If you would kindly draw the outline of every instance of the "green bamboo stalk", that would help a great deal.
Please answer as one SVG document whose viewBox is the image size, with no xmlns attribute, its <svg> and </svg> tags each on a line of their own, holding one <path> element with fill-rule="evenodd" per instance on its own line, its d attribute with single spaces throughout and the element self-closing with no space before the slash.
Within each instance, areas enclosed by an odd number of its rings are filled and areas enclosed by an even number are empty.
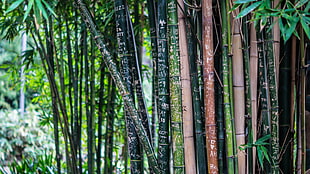
<svg viewBox="0 0 310 174">
<path fill-rule="evenodd" d="M 212 19 L 213 15 L 212 8 L 212 0 L 202 1 L 202 39 L 203 67 L 204 97 L 205 119 L 207 157 L 208 173 L 218 173 L 218 166 L 217 145 L 216 123 L 215 116 L 215 102 L 214 79 L 214 61 L 213 38 L 213 23 Z"/>
<path fill-rule="evenodd" d="M 181 95 L 182 101 L 182 109 L 181 107 L 183 117 L 184 147 L 184 154 L 185 173 L 196 173 L 196 164 L 194 134 L 194 125 L 192 93 L 191 87 L 190 74 L 189 58 L 187 38 L 186 31 L 186 17 L 184 11 L 184 2 L 181 0 L 177 1 L 178 5 L 177 12 L 179 24 L 179 28 L 178 33 L 180 49 L 180 55 L 181 85 L 182 93 L 181 91 L 182 97 Z"/>
<path fill-rule="evenodd" d="M 229 64 L 228 55 L 229 33 L 229 25 L 227 17 L 227 9 L 226 5 L 227 5 L 225 0 L 222 0 L 220 4 L 221 6 L 222 29 L 222 49 L 223 55 L 222 53 L 223 67 L 222 66 L 223 79 L 224 107 L 225 128 L 226 130 L 226 152 L 227 158 L 226 156 L 227 164 L 227 173 L 230 174 L 238 173 L 235 162 L 235 156 L 234 141 L 235 137 L 234 130 L 234 123 L 232 114 L 231 109 L 231 105 L 230 98 L 231 98 L 229 78 Z"/>
<path fill-rule="evenodd" d="M 184 148 L 183 125 L 182 105 L 181 82 L 180 61 L 179 42 L 179 38 L 177 9 L 176 0 L 168 0 L 167 11 L 168 38 L 169 54 L 169 77 L 170 81 L 169 85 L 170 93 L 170 99 L 171 121 L 172 150 L 173 158 L 173 173 L 185 173 L 184 158 Z"/>
<path fill-rule="evenodd" d="M 270 18 L 269 18 L 265 27 L 266 32 L 266 36 L 267 42 L 265 42 L 266 46 L 266 57 L 268 60 L 268 75 L 269 87 L 270 95 L 271 123 L 271 157 L 273 161 L 272 169 L 272 173 L 276 174 L 279 173 L 279 120 L 279 113 L 278 108 L 279 110 L 278 97 L 277 72 L 276 63 L 276 61 L 273 52 L 273 36 L 271 27 L 272 23 L 272 19 Z"/>
<path fill-rule="evenodd" d="M 194 19 L 190 20 L 192 21 L 186 20 L 186 28 L 188 45 L 188 49 L 190 68 L 191 90 L 192 90 L 193 106 L 194 125 L 195 127 L 195 143 L 197 162 L 197 171 L 202 174 L 203 174 L 207 172 L 206 165 L 206 148 L 200 148 L 205 146 L 204 140 L 205 142 L 204 133 L 203 126 L 204 126 L 203 122 L 201 106 L 200 93 L 199 86 L 198 71 L 197 64 L 199 64 L 199 60 L 197 53 L 197 39 L 195 35 L 194 20 Z"/>
<path fill-rule="evenodd" d="M 250 59 L 249 34 L 250 30 L 249 29 L 249 25 L 245 22 L 247 21 L 242 21 L 243 42 L 243 49 L 244 47 L 243 53 L 244 67 L 245 87 L 245 96 L 246 94 L 245 102 L 245 106 L 246 106 L 245 110 L 247 131 L 248 129 L 247 142 L 249 144 L 253 144 L 253 136 L 252 121 L 253 123 L 252 116 L 252 100 L 251 102 L 252 97 L 251 90 L 250 65 Z M 255 173 L 255 169 L 253 166 L 253 147 L 251 147 L 247 149 L 247 173 L 250 174 Z"/>
<path fill-rule="evenodd" d="M 169 81 L 168 74 L 169 76 L 168 65 L 168 54 L 167 31 L 167 0 L 159 0 L 157 8 L 158 12 L 158 41 L 158 101 L 158 116 L 159 120 L 158 121 L 159 125 L 158 138 L 158 162 L 160 167 L 160 171 L 164 174 L 169 173 L 169 167 L 170 169 L 169 163 L 170 159 L 169 142 L 169 120 L 170 122 L 169 115 L 170 109 L 169 102 L 170 104 L 169 95 Z"/>
<path fill-rule="evenodd" d="M 131 98 L 130 94 L 126 88 L 119 72 L 110 54 L 102 40 L 94 22 L 93 21 L 91 15 L 88 10 L 84 3 L 80 0 L 76 0 L 76 3 L 78 7 L 79 8 L 84 20 L 92 34 L 97 45 L 101 53 L 104 58 L 105 63 L 115 82 L 120 92 L 123 97 L 124 102 L 128 108 L 133 121 L 140 140 L 145 150 L 148 157 L 149 166 L 151 166 L 154 172 L 159 172 L 158 170 L 158 166 L 155 155 L 154 154 L 154 150 L 151 144 L 149 138 L 148 140 L 146 132 L 144 129 L 136 109 L 133 103 L 133 99 Z"/>
</svg>

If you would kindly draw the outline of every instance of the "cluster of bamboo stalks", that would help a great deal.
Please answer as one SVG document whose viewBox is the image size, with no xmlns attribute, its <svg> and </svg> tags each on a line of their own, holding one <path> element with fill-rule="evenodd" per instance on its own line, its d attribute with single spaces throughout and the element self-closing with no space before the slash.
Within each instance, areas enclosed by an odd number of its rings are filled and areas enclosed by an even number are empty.
<svg viewBox="0 0 310 174">
<path fill-rule="evenodd" d="M 233 1 L 221 0 L 214 2 L 210 0 L 193 0 L 189 1 L 177 0 L 147 0 L 146 4 L 147 10 L 143 9 L 145 1 L 135 4 L 133 9 L 126 0 L 116 0 L 112 2 L 104 2 L 75 0 L 76 9 L 61 0 L 56 7 L 57 18 L 51 16 L 39 25 L 36 18 L 31 19 L 33 29 L 29 30 L 39 54 L 51 88 L 51 94 L 57 165 L 58 173 L 61 173 L 61 144 L 64 143 L 65 159 L 68 173 L 83 173 L 83 165 L 87 163 L 87 173 L 115 173 L 119 165 L 123 166 L 126 174 L 130 163 L 130 173 L 143 173 L 149 167 L 148 173 L 197 173 L 201 174 L 208 173 L 305 173 L 305 95 L 306 73 L 305 68 L 307 57 L 306 39 L 301 29 L 299 38 L 293 36 L 285 43 L 280 37 L 279 25 L 276 17 L 268 17 L 265 24 L 255 26 L 250 13 L 242 18 L 237 18 L 238 10 L 230 11 Z M 152 90 L 142 90 L 141 68 L 143 33 L 144 29 L 149 29 L 150 42 L 153 64 Z M 152 109 L 147 109 L 144 92 L 152 92 Z M 279 2 L 274 1 L 274 8 L 278 7 Z M 147 28 L 143 25 L 146 21 L 150 22 Z M 121 118 L 117 112 L 125 111 Z M 123 98 L 121 103 L 117 93 Z M 135 15 L 132 23 L 131 14 Z"/>
</svg>

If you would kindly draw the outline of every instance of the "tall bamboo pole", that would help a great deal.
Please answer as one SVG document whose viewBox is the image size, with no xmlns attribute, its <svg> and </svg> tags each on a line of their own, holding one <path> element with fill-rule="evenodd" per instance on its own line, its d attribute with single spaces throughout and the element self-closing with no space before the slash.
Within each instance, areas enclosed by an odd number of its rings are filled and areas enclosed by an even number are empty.
<svg viewBox="0 0 310 174">
<path fill-rule="evenodd" d="M 230 69 L 229 64 L 228 56 L 229 38 L 229 25 L 228 21 L 227 4 L 225 0 L 221 0 L 220 3 L 221 8 L 222 30 L 222 50 L 223 54 L 222 55 L 223 65 L 222 69 L 223 77 L 223 91 L 224 113 L 225 120 L 226 138 L 226 152 L 227 158 L 226 156 L 227 164 L 227 170 L 228 174 L 231 174 L 238 173 L 238 170 L 236 166 L 235 148 L 234 147 L 235 133 L 234 126 L 233 113 L 231 109 L 232 105 L 230 99 L 232 94 L 230 91 L 230 87 L 231 83 L 229 80 Z"/>
<path fill-rule="evenodd" d="M 144 129 L 140 119 L 138 113 L 133 104 L 133 100 L 130 94 L 126 88 L 124 81 L 122 79 L 118 69 L 115 64 L 110 53 L 107 49 L 102 39 L 101 40 L 101 36 L 96 28 L 96 26 L 92 19 L 92 17 L 89 11 L 84 3 L 80 0 L 76 0 L 77 7 L 78 7 L 83 17 L 83 19 L 87 25 L 92 34 L 95 41 L 101 53 L 104 58 L 105 63 L 115 82 L 123 98 L 125 105 L 127 106 L 131 116 L 132 120 L 134 121 L 135 127 L 139 137 L 148 157 L 149 167 L 150 165 L 155 173 L 159 173 L 158 168 L 158 166 L 156 158 L 154 154 L 154 150 L 149 139 L 148 139 L 146 131 Z"/>
<path fill-rule="evenodd" d="M 193 111 L 195 131 L 195 146 L 197 161 L 197 172 L 201 174 L 205 174 L 207 172 L 206 159 L 206 149 L 204 148 L 200 148 L 205 146 L 204 127 L 203 116 L 202 111 L 202 107 L 200 93 L 198 73 L 198 67 L 201 64 L 199 58 L 197 54 L 197 48 L 198 42 L 195 34 L 196 30 L 194 26 L 195 24 L 194 19 L 190 20 L 186 20 L 186 24 L 187 26 L 186 31 L 187 33 L 188 51 L 190 67 L 191 88 L 192 92 L 193 107 Z"/>
<path fill-rule="evenodd" d="M 212 19 L 213 15 L 212 8 L 212 0 L 202 0 L 202 32 L 203 37 L 202 39 L 203 61 L 203 65 L 204 97 L 205 118 L 206 135 L 206 142 L 208 166 L 208 172 L 213 174 L 218 172 L 218 167 L 217 144 L 216 124 L 215 113 L 215 100 L 214 77 L 214 61 L 213 38 L 213 23 Z"/>
<path fill-rule="evenodd" d="M 194 127 L 192 99 L 191 83 L 190 76 L 190 69 L 189 62 L 188 47 L 186 31 L 186 17 L 184 13 L 184 4 L 182 0 L 178 0 L 177 2 L 179 5 L 177 11 L 178 15 L 179 27 L 179 34 L 180 56 L 181 77 L 182 95 L 182 106 L 183 124 L 184 136 L 185 170 L 186 173 L 196 173 L 195 147 L 194 142 Z"/>
<path fill-rule="evenodd" d="M 280 166 L 280 172 L 285 171 L 292 171 L 292 156 L 291 147 L 292 135 L 290 131 L 290 111 L 291 108 L 290 105 L 291 96 L 286 94 L 290 94 L 291 91 L 290 86 L 290 73 L 291 75 L 290 68 L 290 58 L 291 54 L 290 52 L 291 44 L 291 40 L 287 41 L 283 46 L 284 49 L 281 51 L 281 55 L 282 59 L 279 66 L 279 76 L 282 78 L 279 78 L 279 139 L 280 147 L 280 154 L 281 154 L 279 158 Z"/>
<path fill-rule="evenodd" d="M 169 115 L 170 109 L 169 102 L 170 104 L 169 93 L 169 81 L 168 74 L 169 76 L 168 59 L 168 54 L 167 31 L 167 0 L 158 0 L 158 6 L 157 10 L 158 14 L 158 61 L 158 110 L 159 125 L 158 140 L 158 161 L 160 169 L 162 173 L 169 173 L 169 163 L 170 159 L 169 144 L 169 120 L 170 122 Z"/>
<path fill-rule="evenodd" d="M 272 157 L 274 163 L 272 166 L 272 173 L 279 173 L 279 120 L 279 115 L 278 108 L 279 110 L 278 97 L 277 75 L 276 61 L 274 56 L 272 40 L 273 40 L 273 36 L 271 27 L 272 23 L 271 19 L 270 17 L 267 21 L 266 28 L 266 36 L 267 42 L 265 42 L 266 46 L 266 56 L 268 60 L 268 74 L 269 88 L 270 94 L 271 124 L 271 159 Z"/>
<path fill-rule="evenodd" d="M 233 70 L 233 82 L 234 104 L 234 111 L 236 140 L 237 148 L 241 145 L 245 144 L 245 98 L 244 75 L 244 71 L 243 58 L 241 38 L 241 33 L 240 29 L 241 27 L 240 20 L 236 19 L 233 22 L 232 54 L 233 54 L 232 64 Z M 238 174 L 242 174 L 246 173 L 246 160 L 245 151 L 243 150 L 238 149 L 238 154 L 237 152 L 238 160 Z"/>
<path fill-rule="evenodd" d="M 134 59 L 134 55 L 129 51 L 135 49 L 130 47 L 129 42 L 129 37 L 135 37 L 131 35 L 130 29 L 128 24 L 130 19 L 127 13 L 127 6 L 125 0 L 115 0 L 115 1 L 116 26 L 118 45 L 118 54 L 121 60 L 121 66 L 122 76 L 126 84 L 127 90 L 131 93 L 131 97 L 134 98 L 133 91 L 133 84 L 132 59 Z M 126 126 L 128 141 L 128 147 L 130 159 L 130 169 L 132 173 L 141 173 L 143 170 L 143 165 L 141 152 L 139 140 L 136 133 L 132 119 L 130 117 L 128 110 L 125 104 L 125 116 Z"/>
<path fill-rule="evenodd" d="M 173 173 L 184 173 L 185 169 L 184 162 L 184 142 L 183 125 L 183 121 L 181 85 L 180 59 L 179 40 L 178 21 L 176 0 L 168 0 L 167 11 L 168 38 L 169 54 L 169 77 L 170 81 L 169 85 L 170 91 L 170 97 L 171 119 L 172 152 L 173 156 Z"/>
<path fill-rule="evenodd" d="M 251 22 L 250 25 L 250 80 L 251 78 L 250 83 L 251 89 L 250 87 L 251 99 L 251 107 L 252 113 L 251 111 L 252 124 L 253 140 L 251 141 L 255 142 L 257 139 L 257 125 L 258 121 L 257 117 L 258 113 L 258 108 L 257 93 L 258 69 L 258 60 L 257 45 L 256 32 L 255 27 L 253 22 Z M 253 147 L 253 173 L 255 173 L 256 163 L 256 149 L 257 148 Z"/>
</svg>

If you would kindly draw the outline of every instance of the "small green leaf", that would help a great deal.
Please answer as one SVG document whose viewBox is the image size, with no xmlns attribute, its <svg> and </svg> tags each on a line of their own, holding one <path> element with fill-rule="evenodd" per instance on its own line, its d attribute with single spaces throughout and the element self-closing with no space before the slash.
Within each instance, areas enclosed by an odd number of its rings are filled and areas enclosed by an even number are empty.
<svg viewBox="0 0 310 174">
<path fill-rule="evenodd" d="M 238 0 L 233 2 L 235 3 L 233 4 L 243 4 L 251 2 L 254 2 L 258 0 Z"/>
<path fill-rule="evenodd" d="M 12 11 L 18 7 L 24 0 L 18 0 L 14 2 L 5 12 L 6 13 L 8 13 Z"/>
<path fill-rule="evenodd" d="M 259 163 L 263 170 L 264 165 L 263 164 L 264 155 L 263 157 L 262 151 L 259 145 L 257 148 L 257 152 Z"/>
<path fill-rule="evenodd" d="M 48 3 L 44 0 L 42 0 L 43 3 L 48 10 L 55 16 L 57 16 L 54 11 Z"/>
<path fill-rule="evenodd" d="M 303 6 L 304 4 L 308 2 L 308 0 L 299 0 L 295 6 L 295 8 L 299 8 Z"/>
<path fill-rule="evenodd" d="M 38 0 L 34 1 L 36 2 L 38 8 L 42 13 L 43 17 L 47 20 L 48 20 L 48 16 L 45 9 L 42 4 L 41 1 L 42 0 Z"/>
<path fill-rule="evenodd" d="M 258 139 L 256 142 L 257 143 L 265 142 L 266 140 L 270 139 L 271 135 L 269 134 L 267 135 L 266 135 Z"/>
<path fill-rule="evenodd" d="M 32 8 L 34 1 L 35 0 L 30 0 L 27 6 L 27 9 L 24 15 L 23 22 L 25 21 L 29 14 L 31 9 L 32 9 Z"/>
<path fill-rule="evenodd" d="M 261 5 L 263 1 L 259 1 L 257 2 L 256 2 L 246 8 L 239 13 L 236 18 L 240 18 L 245 16 L 254 10 L 260 5 Z"/>
<path fill-rule="evenodd" d="M 304 17 L 302 16 L 300 21 L 304 30 L 304 31 L 309 39 L 310 37 L 310 33 L 309 24 L 309 20 L 306 19 L 310 17 Z"/>
</svg>

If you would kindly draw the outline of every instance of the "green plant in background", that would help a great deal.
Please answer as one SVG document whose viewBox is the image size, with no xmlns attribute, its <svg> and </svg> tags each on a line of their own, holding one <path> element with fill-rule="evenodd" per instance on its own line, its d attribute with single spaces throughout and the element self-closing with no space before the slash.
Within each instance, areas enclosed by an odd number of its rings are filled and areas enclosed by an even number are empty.
<svg viewBox="0 0 310 174">
<path fill-rule="evenodd" d="M 0 166 L 5 166 L 17 160 L 20 160 L 26 158 L 35 158 L 45 152 L 53 152 L 54 142 L 51 133 L 48 127 L 40 125 L 40 112 L 35 111 L 36 107 L 30 106 L 27 111 L 23 118 L 21 118 L 17 110 L 7 111 L 0 111 L 0 116 Z"/>
<path fill-rule="evenodd" d="M 290 39 L 293 34 L 299 37 L 296 28 L 300 23 L 308 38 L 310 38 L 310 30 L 309 26 L 310 22 L 309 12 L 310 6 L 310 1 L 306 0 L 301 0 L 294 3 L 290 1 L 285 1 L 282 8 L 272 8 L 270 1 L 243 0 L 236 0 L 233 5 L 232 11 L 242 6 L 242 9 L 237 16 L 237 18 L 245 17 L 248 14 L 252 12 L 253 14 L 252 20 L 256 23 L 256 25 L 260 24 L 261 29 L 266 26 L 268 17 L 279 17 L 279 24 L 281 32 L 281 36 L 282 36 L 285 42 Z M 277 7 L 280 7 L 281 4 L 277 4 Z M 301 8 L 304 6 L 306 8 Z"/>
<path fill-rule="evenodd" d="M 36 173 L 45 174 L 52 174 L 56 173 L 56 168 L 54 165 L 54 159 L 52 154 L 51 153 L 47 153 L 40 155 L 35 158 L 29 159 L 24 159 L 21 161 L 14 161 L 8 168 L 0 167 L 0 172 L 2 172 L 4 174 L 10 173 L 19 174 L 38 174 Z"/>
</svg>

